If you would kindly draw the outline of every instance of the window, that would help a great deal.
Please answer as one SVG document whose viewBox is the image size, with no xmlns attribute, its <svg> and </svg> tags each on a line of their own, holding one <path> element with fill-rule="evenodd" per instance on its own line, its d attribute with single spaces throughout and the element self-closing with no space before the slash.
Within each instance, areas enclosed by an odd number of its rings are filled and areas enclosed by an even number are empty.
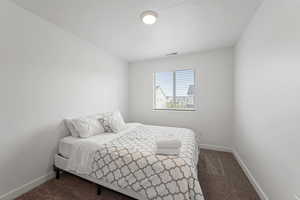
<svg viewBox="0 0 300 200">
<path fill-rule="evenodd" d="M 178 70 L 170 72 L 156 72 L 154 75 L 154 110 L 182 110 L 195 111 L 195 75 L 194 70 L 190 69 L 186 70 Z"/>
</svg>

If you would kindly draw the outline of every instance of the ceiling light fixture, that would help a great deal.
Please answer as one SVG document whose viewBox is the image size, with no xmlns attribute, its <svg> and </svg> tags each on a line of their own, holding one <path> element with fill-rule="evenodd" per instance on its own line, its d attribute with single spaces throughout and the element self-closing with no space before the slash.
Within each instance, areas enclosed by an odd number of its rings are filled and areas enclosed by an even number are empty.
<svg viewBox="0 0 300 200">
<path fill-rule="evenodd" d="M 148 11 L 144 11 L 141 15 L 140 17 L 144 24 L 151 25 L 155 23 L 158 17 L 158 14 L 156 12 L 149 10 Z"/>
<path fill-rule="evenodd" d="M 178 52 L 173 52 L 171 53 L 165 55 L 167 56 L 173 56 L 178 55 Z"/>
</svg>

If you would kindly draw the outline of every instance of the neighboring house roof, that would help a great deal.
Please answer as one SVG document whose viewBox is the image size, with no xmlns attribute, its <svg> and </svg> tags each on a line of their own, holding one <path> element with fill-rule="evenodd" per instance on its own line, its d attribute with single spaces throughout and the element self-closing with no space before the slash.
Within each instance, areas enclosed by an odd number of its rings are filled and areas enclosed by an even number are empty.
<svg viewBox="0 0 300 200">
<path fill-rule="evenodd" d="M 195 93 L 195 89 L 194 85 L 189 85 L 188 92 L 187 90 L 187 95 L 194 95 Z M 167 98 L 173 98 L 173 96 L 168 96 L 164 93 L 163 89 L 159 86 L 156 86 L 156 90 L 160 90 L 160 91 L 163 95 L 164 96 Z M 175 96 L 178 98 L 184 98 L 187 96 Z"/>
<path fill-rule="evenodd" d="M 189 95 L 194 95 L 195 93 L 195 86 L 194 85 L 190 85 L 188 89 L 187 95 L 188 94 Z"/>
</svg>

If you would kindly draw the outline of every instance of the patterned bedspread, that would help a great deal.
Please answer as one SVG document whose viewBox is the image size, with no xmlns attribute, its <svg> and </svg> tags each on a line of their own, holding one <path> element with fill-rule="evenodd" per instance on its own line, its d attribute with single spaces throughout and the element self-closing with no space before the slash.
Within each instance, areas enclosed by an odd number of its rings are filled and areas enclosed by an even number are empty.
<svg viewBox="0 0 300 200">
<path fill-rule="evenodd" d="M 142 195 L 147 199 L 176 200 L 183 200 L 187 199 L 194 200 L 204 200 L 197 176 L 197 170 L 198 147 L 195 140 L 195 135 L 191 130 L 178 128 L 163 127 L 145 126 L 141 125 L 118 138 L 104 145 L 96 151 L 93 157 L 91 176 L 122 188 L 130 189 Z M 180 139 L 182 142 L 181 152 L 179 156 L 168 156 L 155 154 L 155 144 L 156 138 L 163 135 L 172 135 Z"/>
</svg>

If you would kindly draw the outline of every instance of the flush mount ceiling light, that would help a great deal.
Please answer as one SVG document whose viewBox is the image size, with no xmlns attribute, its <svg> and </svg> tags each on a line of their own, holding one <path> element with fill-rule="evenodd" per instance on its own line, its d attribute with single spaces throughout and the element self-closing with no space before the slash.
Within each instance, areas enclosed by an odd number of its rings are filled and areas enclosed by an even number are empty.
<svg viewBox="0 0 300 200">
<path fill-rule="evenodd" d="M 173 56 L 178 55 L 178 52 L 174 52 L 166 54 L 166 56 Z"/>
<path fill-rule="evenodd" d="M 157 19 L 158 15 L 156 12 L 149 10 L 148 11 L 144 11 L 141 15 L 140 17 L 144 24 L 151 25 L 155 23 Z"/>
</svg>

